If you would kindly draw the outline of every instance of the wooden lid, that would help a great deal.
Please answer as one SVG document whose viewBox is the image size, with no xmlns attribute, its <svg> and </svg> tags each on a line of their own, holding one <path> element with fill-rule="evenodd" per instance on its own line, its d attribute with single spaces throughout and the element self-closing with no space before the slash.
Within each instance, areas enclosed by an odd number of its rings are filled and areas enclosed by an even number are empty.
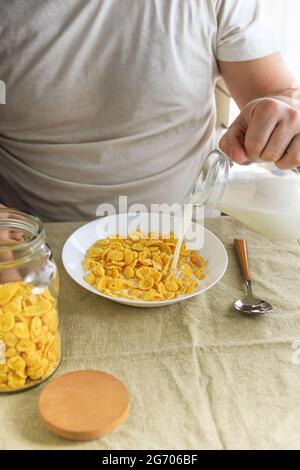
<svg viewBox="0 0 300 470">
<path fill-rule="evenodd" d="M 125 386 L 115 377 L 107 373 L 90 370 L 85 370 L 67 373 L 55 379 L 48 384 L 41 393 L 39 399 L 39 413 L 44 424 L 49 430 L 58 435 L 72 440 L 81 441 L 96 439 L 112 431 L 127 418 L 129 411 L 129 395 Z"/>
</svg>

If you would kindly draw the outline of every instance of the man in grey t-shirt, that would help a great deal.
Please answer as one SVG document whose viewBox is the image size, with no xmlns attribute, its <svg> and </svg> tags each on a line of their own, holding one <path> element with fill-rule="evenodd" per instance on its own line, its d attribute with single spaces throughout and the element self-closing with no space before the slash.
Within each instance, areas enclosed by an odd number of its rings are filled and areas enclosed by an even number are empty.
<svg viewBox="0 0 300 470">
<path fill-rule="evenodd" d="M 3 204 L 36 213 L 45 220 L 81 220 L 95 217 L 97 206 L 102 203 L 117 203 L 119 195 L 128 196 L 128 203 L 182 203 L 186 201 L 205 157 L 214 145 L 215 112 L 214 91 L 216 79 L 222 75 L 242 113 L 221 141 L 221 148 L 235 161 L 241 163 L 247 158 L 275 161 L 282 169 L 300 166 L 300 118 L 296 86 L 284 62 L 259 22 L 255 0 L 91 0 L 87 2 L 55 0 L 3 0 L 0 4 L 0 77 L 7 85 L 7 105 L 0 105 L 0 200 Z"/>
</svg>

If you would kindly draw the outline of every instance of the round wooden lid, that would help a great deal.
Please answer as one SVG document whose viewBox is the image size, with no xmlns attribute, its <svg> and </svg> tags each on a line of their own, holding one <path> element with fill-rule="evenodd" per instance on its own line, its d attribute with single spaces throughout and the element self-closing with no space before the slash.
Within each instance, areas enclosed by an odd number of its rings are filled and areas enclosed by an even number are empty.
<svg viewBox="0 0 300 470">
<path fill-rule="evenodd" d="M 130 408 L 128 391 L 120 381 L 112 375 L 102 372 L 90 370 L 85 370 L 67 373 L 55 379 L 48 384 L 41 393 L 39 399 L 39 413 L 44 424 L 49 430 L 58 435 L 73 440 L 82 441 L 95 439 L 112 431 L 126 419 Z"/>
</svg>

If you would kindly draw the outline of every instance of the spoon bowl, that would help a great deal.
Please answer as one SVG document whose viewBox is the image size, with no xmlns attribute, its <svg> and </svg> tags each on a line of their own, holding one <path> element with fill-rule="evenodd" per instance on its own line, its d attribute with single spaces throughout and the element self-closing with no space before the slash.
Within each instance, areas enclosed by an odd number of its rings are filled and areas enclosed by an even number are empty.
<svg viewBox="0 0 300 470">
<path fill-rule="evenodd" d="M 267 313 L 273 310 L 273 307 L 267 302 L 263 300 L 260 300 L 254 297 L 252 290 L 251 281 L 246 281 L 246 285 L 248 290 L 248 294 L 246 298 L 237 300 L 234 304 L 234 308 L 238 311 L 250 315 L 262 315 Z"/>
</svg>

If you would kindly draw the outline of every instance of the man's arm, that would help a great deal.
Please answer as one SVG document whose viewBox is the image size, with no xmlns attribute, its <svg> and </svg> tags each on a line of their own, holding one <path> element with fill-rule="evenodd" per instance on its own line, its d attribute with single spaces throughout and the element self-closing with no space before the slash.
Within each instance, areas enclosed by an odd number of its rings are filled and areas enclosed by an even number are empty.
<svg viewBox="0 0 300 470">
<path fill-rule="evenodd" d="M 263 160 L 276 162 L 277 166 L 284 169 L 300 167 L 300 90 L 280 54 L 277 53 L 261 59 L 241 62 L 219 62 L 220 71 L 233 97 L 242 111 L 240 115 L 220 141 L 220 148 L 234 160 L 239 163 L 260 158 Z"/>
</svg>

